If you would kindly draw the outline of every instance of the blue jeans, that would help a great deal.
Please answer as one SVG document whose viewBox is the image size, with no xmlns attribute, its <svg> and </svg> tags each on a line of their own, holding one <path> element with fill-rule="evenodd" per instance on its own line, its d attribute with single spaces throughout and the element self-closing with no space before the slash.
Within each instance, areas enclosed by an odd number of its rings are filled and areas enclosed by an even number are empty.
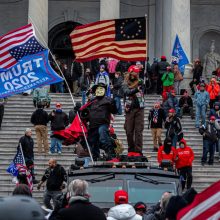
<svg viewBox="0 0 220 220">
<path fill-rule="evenodd" d="M 94 160 L 96 160 L 100 155 L 100 149 L 103 149 L 108 155 L 110 154 L 114 154 L 114 149 L 111 138 L 109 132 L 109 125 L 105 124 L 103 124 L 96 128 L 89 129 L 88 136 L 88 141 L 91 148 Z"/>
<path fill-rule="evenodd" d="M 176 133 L 172 139 L 172 146 L 176 148 L 176 146 L 178 139 L 178 135 Z"/>
<path fill-rule="evenodd" d="M 121 102 L 121 98 L 117 96 L 115 96 L 114 99 L 116 103 L 117 113 L 120 115 L 122 115 L 122 109 Z"/>
<path fill-rule="evenodd" d="M 204 105 L 200 106 L 196 105 L 196 122 L 195 126 L 198 127 L 200 126 L 200 116 L 202 119 L 202 125 L 205 125 L 206 127 L 206 105 Z"/>
<path fill-rule="evenodd" d="M 63 82 L 60 82 L 55 84 L 56 92 L 57 93 L 64 93 Z"/>
<path fill-rule="evenodd" d="M 59 138 L 52 137 L 51 140 L 51 144 L 50 149 L 51 153 L 55 153 L 55 148 L 57 145 L 57 152 L 62 151 L 62 140 L 58 139 Z"/>
<path fill-rule="evenodd" d="M 82 105 L 85 105 L 86 103 L 86 91 L 82 91 L 81 93 L 82 97 Z"/>
<path fill-rule="evenodd" d="M 201 161 L 202 163 L 206 163 L 207 159 L 207 155 L 209 152 L 209 159 L 208 163 L 210 164 L 213 164 L 214 160 L 214 154 L 215 142 L 213 142 L 209 140 L 203 140 L 203 153 Z"/>
</svg>

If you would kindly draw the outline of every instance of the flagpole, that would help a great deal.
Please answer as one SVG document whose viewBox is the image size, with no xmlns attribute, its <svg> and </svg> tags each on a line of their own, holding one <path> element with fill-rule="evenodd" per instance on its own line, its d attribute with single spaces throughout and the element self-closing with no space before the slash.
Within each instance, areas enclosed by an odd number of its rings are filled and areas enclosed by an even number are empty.
<svg viewBox="0 0 220 220">
<path fill-rule="evenodd" d="M 26 165 L 25 158 L 24 157 L 22 147 L 20 142 L 19 145 L 21 151 L 22 157 L 24 162 L 23 163 L 26 168 L 27 168 Z"/>
<path fill-rule="evenodd" d="M 49 48 L 46 49 L 48 49 L 50 54 L 51 54 L 52 58 L 57 66 L 62 76 L 64 81 L 66 84 L 67 88 L 72 100 L 74 106 L 75 108 L 75 101 L 71 92 L 70 88 L 64 75 L 62 70 L 61 69 L 54 56 Z M 84 128 L 83 129 L 83 125 L 80 117 L 78 112 L 77 110 L 77 115 L 79 119 L 81 128 L 83 132 L 83 133 L 86 143 L 89 153 L 93 166 L 94 164 L 94 162 L 90 147 L 87 140 Z M 35 27 L 37 31 L 42 38 L 43 41 L 46 46 L 47 44 L 44 39 L 41 33 L 38 29 L 36 25 L 35 26 Z M 34 24 L 34 23 L 31 17 L 29 16 L 30 21 Z M 73 61 L 74 63 L 74 60 Z"/>
</svg>

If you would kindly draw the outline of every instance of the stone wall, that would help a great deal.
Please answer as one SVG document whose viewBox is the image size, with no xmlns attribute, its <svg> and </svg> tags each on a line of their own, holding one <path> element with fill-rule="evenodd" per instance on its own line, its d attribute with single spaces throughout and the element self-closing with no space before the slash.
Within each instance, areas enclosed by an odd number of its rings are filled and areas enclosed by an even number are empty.
<svg viewBox="0 0 220 220">
<path fill-rule="evenodd" d="M 18 1 L 10 0 L 1 0 L 0 3 L 0 36 L 12 30 L 20 27 L 27 24 L 28 20 L 28 0 L 22 0 Z"/>
<path fill-rule="evenodd" d="M 194 59 L 198 57 L 203 61 L 204 56 L 209 50 L 211 44 L 211 40 L 215 40 L 216 52 L 220 53 L 220 1 L 218 0 L 193 0 L 191 4 L 191 28 L 192 50 L 192 58 Z"/>
</svg>

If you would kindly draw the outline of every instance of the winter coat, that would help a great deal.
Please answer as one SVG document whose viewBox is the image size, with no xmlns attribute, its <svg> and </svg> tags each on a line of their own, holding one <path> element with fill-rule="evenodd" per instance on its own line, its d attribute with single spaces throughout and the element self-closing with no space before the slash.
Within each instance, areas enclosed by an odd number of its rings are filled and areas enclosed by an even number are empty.
<svg viewBox="0 0 220 220">
<path fill-rule="evenodd" d="M 220 119 L 220 108 L 217 112 L 214 108 L 210 110 L 209 119 L 211 116 L 215 116 L 216 119 Z"/>
<path fill-rule="evenodd" d="M 118 61 L 119 60 L 113 59 L 112 59 L 108 61 L 108 69 L 110 74 L 114 74 L 115 72 Z"/>
<path fill-rule="evenodd" d="M 24 158 L 33 159 L 34 157 L 34 152 L 33 150 L 34 146 L 34 142 L 32 137 L 25 135 L 21 137 L 19 141 L 20 145 L 21 144 L 24 157 Z"/>
<path fill-rule="evenodd" d="M 206 91 L 200 92 L 202 91 L 197 91 L 194 96 L 195 104 L 198 106 L 208 105 L 210 100 L 209 93 Z"/>
<path fill-rule="evenodd" d="M 48 191 L 60 191 L 62 186 L 63 182 L 67 182 L 67 175 L 65 170 L 61 165 L 57 164 L 54 168 L 53 171 L 51 168 L 47 168 L 41 180 L 43 182 L 47 181 L 46 186 Z"/>
<path fill-rule="evenodd" d="M 163 105 L 165 112 L 169 112 L 167 111 L 172 108 L 174 109 L 178 108 L 178 106 L 179 102 L 177 97 L 176 96 L 172 96 L 169 92 L 168 97 L 169 98 L 165 101 Z"/>
<path fill-rule="evenodd" d="M 176 135 L 178 135 L 179 136 L 182 132 L 182 128 L 181 123 L 179 118 L 175 115 L 171 121 L 167 121 L 166 119 L 165 124 L 165 128 L 167 129 L 166 136 L 166 137 L 170 137 L 173 138 L 175 134 Z"/>
<path fill-rule="evenodd" d="M 180 81 L 184 80 L 183 79 L 183 77 L 180 71 L 176 71 L 178 72 L 174 72 L 174 80 L 175 82 Z"/>
<path fill-rule="evenodd" d="M 188 107 L 193 107 L 193 102 L 191 97 L 190 96 L 186 97 L 185 98 L 184 96 L 180 98 L 179 101 L 179 106 L 180 108 L 184 106 L 185 103 L 186 105 L 187 103 Z"/>
<path fill-rule="evenodd" d="M 69 125 L 69 121 L 68 117 L 66 113 L 62 111 L 60 112 L 58 112 L 54 110 L 55 116 L 52 116 L 52 113 L 49 114 L 49 121 L 51 121 L 51 130 L 54 131 L 62 130 Z"/>
<path fill-rule="evenodd" d="M 183 148 L 178 148 L 176 151 L 176 155 L 178 159 L 177 158 L 176 164 L 176 168 L 178 169 L 189 166 L 191 167 L 192 165 L 192 163 L 194 159 L 194 154 L 193 150 L 189 147 L 187 145 L 185 140 L 183 138 L 180 142 L 180 143 L 184 143 L 185 147 Z"/>
<path fill-rule="evenodd" d="M 200 81 L 201 75 L 202 77 L 203 67 L 201 65 L 197 65 L 197 67 L 196 65 L 192 71 L 193 73 L 193 81 L 195 79 L 196 80 L 196 84 L 198 84 Z"/>
<path fill-rule="evenodd" d="M 161 79 L 163 83 L 163 86 L 172 86 L 174 83 L 174 74 L 171 72 L 165 72 L 162 77 Z"/>
<path fill-rule="evenodd" d="M 113 83 L 113 87 L 112 91 L 113 97 L 121 97 L 122 99 L 123 95 L 123 88 L 122 90 L 123 79 L 120 75 L 118 78 L 114 78 Z"/>
<path fill-rule="evenodd" d="M 215 142 L 217 141 L 217 137 L 218 133 L 216 128 L 215 123 L 211 123 L 209 122 L 208 121 L 207 126 L 202 125 L 199 129 L 199 132 L 202 136 L 203 134 L 203 140 L 208 140 L 214 143 Z"/>
<path fill-rule="evenodd" d="M 167 66 L 171 65 L 166 61 L 162 61 L 158 62 L 158 71 L 161 78 L 162 76 L 167 70 L 166 71 Z"/>
<path fill-rule="evenodd" d="M 130 87 L 126 84 L 128 83 L 123 83 L 122 88 L 123 88 L 124 98 L 124 102 L 127 109 L 129 105 L 129 111 L 134 110 L 132 109 L 144 108 L 144 94 L 137 89 L 139 88 L 128 88 Z"/>
<path fill-rule="evenodd" d="M 110 122 L 110 118 L 111 114 L 116 114 L 117 112 L 117 110 L 115 102 L 110 98 L 106 97 L 102 97 L 101 99 L 96 98 L 92 103 L 89 108 L 89 124 L 90 128 L 95 128 L 101 126 L 99 125 L 108 124 L 109 126 Z"/>
<path fill-rule="evenodd" d="M 81 76 L 83 72 L 83 64 L 75 61 L 72 63 L 71 69 L 71 73 L 70 80 L 73 81 L 79 80 L 79 79 Z"/>
<path fill-rule="evenodd" d="M 33 113 L 31 117 L 31 123 L 35 125 L 33 126 L 40 125 L 44 125 L 46 126 L 49 121 L 49 117 L 47 112 L 45 110 L 41 109 L 38 109 L 34 112 Z"/>
<path fill-rule="evenodd" d="M 151 77 L 154 81 L 155 80 L 157 79 L 159 75 L 158 68 L 158 62 L 156 61 L 155 60 L 151 66 L 151 74 L 152 72 Z"/>
<path fill-rule="evenodd" d="M 207 88 L 207 93 L 208 91 L 211 100 L 214 100 L 217 96 L 220 91 L 220 88 L 216 81 L 216 79 L 213 86 L 211 83 L 210 83 Z"/>
<path fill-rule="evenodd" d="M 174 164 L 176 157 L 176 149 L 173 147 L 171 147 L 171 150 L 169 154 L 166 154 L 164 150 L 164 146 L 162 146 L 164 145 L 160 146 L 158 151 L 157 158 L 159 165 L 161 164 L 162 160 L 170 160 L 172 165 L 173 164 Z"/>
<path fill-rule="evenodd" d="M 166 118 L 164 110 L 161 108 L 158 109 L 152 108 L 149 113 L 148 119 L 150 123 L 150 128 L 162 128 L 163 122 L 163 120 L 164 122 Z M 157 118 L 155 122 L 154 118 L 154 115 L 157 110 Z"/>
<path fill-rule="evenodd" d="M 84 73 L 80 78 L 79 82 L 80 84 L 81 91 L 87 91 L 89 89 L 91 81 L 90 77 L 85 75 Z"/>
<path fill-rule="evenodd" d="M 49 220 L 106 220 L 106 218 L 104 212 L 99 208 L 90 203 L 86 198 L 79 196 L 74 196 L 76 197 L 71 197 L 69 202 L 69 206 L 68 208 L 64 208 L 60 210 L 59 211 L 54 218 L 50 218 Z"/>
<path fill-rule="evenodd" d="M 113 207 L 109 210 L 107 220 L 142 220 L 142 217 L 136 213 L 134 209 L 131 205 L 127 204 L 120 204 L 122 205 L 118 205 L 114 207 Z"/>
</svg>

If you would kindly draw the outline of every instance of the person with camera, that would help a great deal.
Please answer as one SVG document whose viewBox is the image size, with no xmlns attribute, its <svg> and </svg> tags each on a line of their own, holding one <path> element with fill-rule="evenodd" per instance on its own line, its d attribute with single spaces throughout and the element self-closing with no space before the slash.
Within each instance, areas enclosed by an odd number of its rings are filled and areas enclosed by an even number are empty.
<svg viewBox="0 0 220 220">
<path fill-rule="evenodd" d="M 51 154 L 55 153 L 55 148 L 57 145 L 57 150 L 58 154 L 61 154 L 62 152 L 62 140 L 61 140 L 55 136 L 53 132 L 56 131 L 64 130 L 69 124 L 69 119 L 67 114 L 63 111 L 60 103 L 56 103 L 56 110 L 53 110 L 49 115 L 49 121 L 51 121 L 51 129 L 52 133 L 51 138 L 51 144 L 49 154 Z"/>
<path fill-rule="evenodd" d="M 128 152 L 133 152 L 142 153 L 143 141 L 144 119 L 144 101 L 143 86 L 143 81 L 139 79 L 139 69 L 135 66 L 131 66 L 131 68 L 130 66 L 127 74 L 126 74 L 124 82 L 122 86 L 124 95 L 125 115 L 125 124 L 124 126 L 126 133 L 128 145 Z"/>
<path fill-rule="evenodd" d="M 201 165 L 204 166 L 207 161 L 207 155 L 209 152 L 209 158 L 208 163 L 209 165 L 213 165 L 214 159 L 214 152 L 216 143 L 218 139 L 218 132 L 216 128 L 215 121 L 216 120 L 215 116 L 211 116 L 210 119 L 210 120 L 205 126 L 204 124 L 199 128 L 199 132 L 202 136 L 203 134 L 203 154 L 201 160 Z"/>
<path fill-rule="evenodd" d="M 179 118 L 178 118 L 176 114 L 175 109 L 170 109 L 168 113 L 168 117 L 166 119 L 165 124 L 165 128 L 167 129 L 166 133 L 166 137 L 170 137 L 172 140 L 172 146 L 176 148 L 176 145 L 177 141 L 182 139 L 183 138 L 183 134 L 181 122 Z"/>
<path fill-rule="evenodd" d="M 166 137 L 164 141 L 164 145 L 160 146 L 158 151 L 157 158 L 160 167 L 168 166 L 165 168 L 173 168 L 174 164 L 175 164 L 176 154 L 176 150 L 172 145 L 172 141 L 170 137 Z"/>
<path fill-rule="evenodd" d="M 46 169 L 44 174 L 40 182 L 37 187 L 37 188 L 39 191 L 41 187 L 44 182 L 47 181 L 46 185 L 46 189 L 44 195 L 44 204 L 46 207 L 47 208 L 52 210 L 53 208 L 50 202 L 52 198 L 52 200 L 55 207 L 56 204 L 56 197 L 58 197 L 61 193 L 62 195 L 62 189 L 66 188 L 64 182 L 67 182 L 67 175 L 65 170 L 61 165 L 57 164 L 57 161 L 53 158 L 51 158 L 48 163 L 49 167 Z"/>
<path fill-rule="evenodd" d="M 187 189 L 190 189 L 192 184 L 192 178 L 193 180 L 192 173 L 192 163 L 194 159 L 194 153 L 192 149 L 188 146 L 185 140 L 186 139 L 181 139 L 179 143 L 179 147 L 176 151 L 176 169 L 177 169 L 180 176 L 182 186 L 182 190 L 184 190 L 185 188 L 186 183 L 187 185 Z"/>
</svg>

